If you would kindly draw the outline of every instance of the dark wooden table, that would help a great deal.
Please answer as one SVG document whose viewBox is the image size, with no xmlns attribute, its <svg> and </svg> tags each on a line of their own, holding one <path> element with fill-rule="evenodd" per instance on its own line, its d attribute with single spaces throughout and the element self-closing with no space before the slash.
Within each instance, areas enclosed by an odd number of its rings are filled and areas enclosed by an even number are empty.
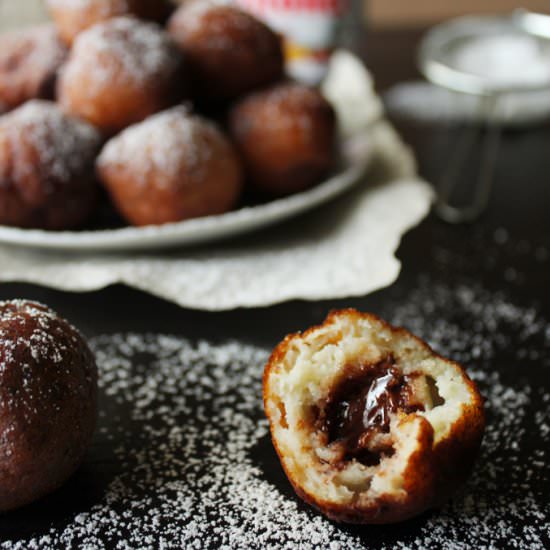
<svg viewBox="0 0 550 550">
<path fill-rule="evenodd" d="M 465 330 L 476 326 L 475 309 L 453 299 L 454 290 L 473 288 L 482 297 L 481 308 L 495 306 L 496 301 L 514 305 L 518 312 L 534 311 L 535 318 L 545 320 L 529 341 L 519 334 L 513 321 L 496 328 L 502 334 L 486 336 L 502 344 L 497 351 L 473 362 L 488 370 L 497 370 L 508 383 L 542 388 L 550 386 L 550 333 L 547 328 L 550 315 L 550 130 L 546 124 L 523 130 L 505 131 L 499 156 L 495 185 L 488 207 L 482 218 L 470 225 L 454 226 L 445 224 L 432 215 L 405 237 L 398 251 L 403 268 L 398 281 L 391 287 L 362 298 L 311 302 L 295 301 L 267 308 L 216 313 L 188 310 L 123 286 L 114 286 L 89 294 L 70 294 L 23 284 L 4 284 L 0 286 L 0 299 L 22 297 L 44 301 L 69 319 L 89 336 L 118 332 L 149 332 L 179 334 L 191 339 L 205 339 L 216 342 L 232 339 L 271 349 L 285 334 L 319 322 L 331 308 L 352 307 L 380 314 L 392 320 L 397 309 L 409 306 L 411 323 L 419 332 L 435 330 L 437 322 L 422 323 L 421 318 L 437 316 Z M 0 518 L 0 537 L 12 539 L 46 532 L 50 526 L 62 524 L 71 513 L 71 501 L 78 508 L 101 497 L 101 482 L 94 489 L 80 479 L 67 487 L 59 499 Z M 417 77 L 414 61 L 415 47 L 422 31 L 372 31 L 365 46 L 365 56 L 381 90 L 398 81 Z M 447 150 L 455 129 L 441 126 L 429 126 L 395 120 L 396 125 L 416 151 L 421 173 L 435 182 L 445 166 Z M 364 542 L 375 546 L 413 540 L 424 518 L 388 531 L 377 529 L 364 531 Z M 446 290 L 439 302 L 424 308 L 423 297 L 429 296 L 429 288 Z M 537 480 L 541 494 L 550 494 L 548 467 Z M 466 184 L 475 174 L 477 161 L 473 158 L 462 176 Z M 527 347 L 526 358 L 519 363 L 516 351 Z M 455 542 L 472 541 L 454 532 Z M 278 467 L 272 455 L 268 460 L 274 469 Z M 541 540 L 550 546 L 547 530 Z M 52 502 L 61 507 L 59 513 L 51 509 Z M 497 546 L 505 547 L 505 540 L 495 539 Z M 430 333 L 419 334 L 432 342 Z M 528 323 L 524 322 L 519 328 L 524 331 Z M 537 403 L 529 405 L 536 412 Z M 265 453 L 273 453 L 267 445 Z"/>
</svg>

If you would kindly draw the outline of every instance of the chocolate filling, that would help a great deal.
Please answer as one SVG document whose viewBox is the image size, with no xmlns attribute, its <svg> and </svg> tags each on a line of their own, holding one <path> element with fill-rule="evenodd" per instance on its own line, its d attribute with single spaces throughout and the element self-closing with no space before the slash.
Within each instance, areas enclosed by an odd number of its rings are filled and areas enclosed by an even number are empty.
<svg viewBox="0 0 550 550">
<path fill-rule="evenodd" d="M 413 402 L 411 394 L 410 377 L 404 376 L 395 365 L 395 359 L 390 356 L 374 364 L 348 365 L 341 379 L 321 409 L 315 426 L 327 435 L 328 444 L 339 442 L 344 448 L 343 461 L 354 459 L 366 465 L 375 465 L 380 462 L 382 455 L 391 455 L 393 451 L 390 437 L 376 437 L 390 432 L 390 415 L 399 410 L 408 413 L 423 409 L 422 405 Z"/>
</svg>

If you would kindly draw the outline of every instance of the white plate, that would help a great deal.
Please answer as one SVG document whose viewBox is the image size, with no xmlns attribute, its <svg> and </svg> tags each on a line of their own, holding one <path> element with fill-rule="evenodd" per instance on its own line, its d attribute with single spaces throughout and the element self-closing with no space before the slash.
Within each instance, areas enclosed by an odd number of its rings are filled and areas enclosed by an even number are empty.
<svg viewBox="0 0 550 550">
<path fill-rule="evenodd" d="M 357 183 L 365 173 L 371 156 L 364 148 L 360 160 L 348 160 L 344 169 L 324 182 L 309 190 L 290 196 L 259 205 L 246 207 L 220 215 L 204 217 L 160 226 L 131 227 L 103 230 L 71 231 L 52 231 L 23 229 L 4 226 L 0 226 L 0 242 L 37 248 L 68 250 L 128 250 L 191 245 L 230 237 L 259 229 L 282 221 L 312 209 L 340 195 Z"/>
<path fill-rule="evenodd" d="M 339 119 L 342 140 L 341 144 L 342 166 L 339 172 L 310 190 L 255 206 L 246 207 L 220 215 L 200 218 L 160 226 L 126 227 L 117 229 L 55 232 L 0 226 L 0 243 L 17 245 L 35 248 L 82 251 L 108 251 L 146 249 L 190 245 L 222 239 L 249 232 L 280 222 L 312 209 L 342 194 L 362 179 L 369 165 L 372 155 L 372 148 L 369 141 L 369 126 L 380 114 L 378 103 L 366 100 L 372 95 L 370 78 L 358 60 L 347 52 L 337 52 L 333 57 L 328 75 L 323 88 L 323 92 L 336 109 Z"/>
</svg>

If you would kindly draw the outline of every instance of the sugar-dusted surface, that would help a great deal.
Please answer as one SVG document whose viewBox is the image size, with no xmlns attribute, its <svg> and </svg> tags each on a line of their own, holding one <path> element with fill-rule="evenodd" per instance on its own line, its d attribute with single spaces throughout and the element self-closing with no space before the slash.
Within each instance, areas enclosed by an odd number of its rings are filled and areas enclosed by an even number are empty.
<svg viewBox="0 0 550 550">
<path fill-rule="evenodd" d="M 67 56 L 67 50 L 57 36 L 55 28 L 52 24 L 41 24 L 28 29 L 11 31 L 0 35 L 0 98 L 8 105 L 13 108 L 26 101 L 38 97 L 53 97 L 53 83 L 57 71 Z"/>
<path fill-rule="evenodd" d="M 12 50 L 23 50 L 27 53 L 22 60 L 22 64 L 31 72 L 39 71 L 44 72 L 55 70 L 63 60 L 66 54 L 66 50 L 62 43 L 56 38 L 56 34 L 55 27 L 50 24 L 43 24 L 28 29 L 11 31 L 2 35 L 1 42 L 3 50 L 3 54 L 0 58 L 0 67 L 8 66 L 14 62 L 6 53 Z"/>
<path fill-rule="evenodd" d="M 66 518 L 36 533 L 34 538 L 4 541 L 5 548 L 44 548 L 58 546 L 119 547 L 210 548 L 363 548 L 490 547 L 543 548 L 549 545 L 550 513 L 545 487 L 549 479 L 548 443 L 550 420 L 550 393 L 541 383 L 549 369 L 550 324 L 534 307 L 520 306 L 505 295 L 484 290 L 480 285 L 450 287 L 421 278 L 406 300 L 390 298 L 384 303 L 388 320 L 405 325 L 430 341 L 439 351 L 463 362 L 487 399 L 488 425 L 480 459 L 468 484 L 442 509 L 390 529 L 341 526 L 328 521 L 296 499 L 281 471 L 270 442 L 260 399 L 261 370 L 268 351 L 236 342 L 221 344 L 188 341 L 180 337 L 154 334 L 105 335 L 92 340 L 100 366 L 103 416 L 93 452 L 98 460 L 91 467 L 113 472 L 95 501 L 85 508 L 71 509 Z M 101 461 L 107 456 L 114 466 L 109 469 Z"/>
<path fill-rule="evenodd" d="M 234 119 L 232 128 L 238 136 L 244 136 L 254 128 L 254 123 L 260 124 L 268 133 L 270 128 L 274 128 L 278 131 L 283 132 L 293 130 L 300 131 L 305 144 L 315 143 L 315 136 L 314 132 L 319 131 L 318 125 L 314 124 L 315 117 L 323 116 L 328 117 L 327 112 L 328 108 L 322 97 L 314 90 L 304 85 L 293 83 L 283 83 L 252 94 L 243 100 L 236 109 L 237 115 Z"/>
<path fill-rule="evenodd" d="M 98 24 L 79 35 L 75 42 L 70 59 L 64 70 L 64 81 L 77 82 L 91 71 L 94 77 L 85 79 L 99 88 L 107 87 L 114 82 L 128 82 L 134 85 L 154 85 L 154 79 L 172 77 L 181 64 L 181 59 L 168 35 L 157 24 L 138 21 L 130 16 L 112 18 L 107 22 Z"/>
<path fill-rule="evenodd" d="M 13 300 L 5 302 L 0 302 L 0 350 L 1 354 L 0 371 L 6 370 L 8 364 L 15 361 L 14 352 L 18 351 L 18 347 L 29 351 L 31 357 L 35 360 L 43 359 L 53 364 L 59 364 L 62 360 L 62 353 L 66 348 L 63 342 L 56 341 L 55 336 L 52 332 L 59 328 L 54 326 L 58 318 L 56 314 L 44 305 L 23 300 Z M 28 335 L 27 326 L 31 329 Z"/>
<path fill-rule="evenodd" d="M 171 23 L 172 33 L 176 40 L 191 46 L 195 36 L 200 40 L 199 48 L 203 50 L 218 51 L 223 54 L 227 48 L 239 49 L 243 50 L 242 54 L 246 56 L 246 48 L 250 47 L 252 51 L 260 55 L 273 54 L 274 46 L 273 32 L 267 30 L 265 24 L 238 8 L 218 0 L 210 1 L 192 0 L 183 6 L 174 16 Z M 246 36 L 246 42 L 240 42 Z"/>
<path fill-rule="evenodd" d="M 0 165 L 0 177 L 5 169 L 10 175 L 0 179 L 0 188 L 3 182 L 22 181 L 30 174 L 39 173 L 47 186 L 50 178 L 59 183 L 69 183 L 77 176 L 89 176 L 82 171 L 90 169 L 101 142 L 100 134 L 89 124 L 64 114 L 55 103 L 39 100 L 33 100 L 0 118 L 0 144 L 4 145 L 7 151 L 12 151 L 13 157 Z M 11 143 L 11 147 L 6 147 L 6 142 Z M 27 149 L 33 152 L 26 153 Z"/>
<path fill-rule="evenodd" d="M 183 173 L 200 183 L 204 177 L 205 167 L 213 152 L 211 141 L 223 141 L 222 135 L 214 125 L 205 119 L 190 114 L 184 106 L 174 108 L 153 116 L 143 122 L 130 127 L 107 143 L 98 160 L 99 167 L 131 166 L 137 181 L 145 184 L 152 174 L 163 175 L 157 179 L 172 182 L 182 178 Z"/>
<path fill-rule="evenodd" d="M 52 390 L 49 386 L 38 387 L 42 395 L 33 395 L 31 391 L 37 387 L 33 380 L 42 376 L 49 370 L 57 372 L 60 378 L 74 367 L 63 363 L 80 353 L 79 349 L 83 344 L 83 338 L 77 330 L 48 307 L 42 304 L 30 301 L 17 299 L 6 301 L 0 301 L 0 414 L 8 410 L 10 401 L 16 400 L 18 406 L 22 405 L 33 412 L 39 400 L 48 400 L 47 392 Z M 18 388 L 12 388 L 12 391 L 2 391 L 2 382 L 8 386 L 15 378 L 10 375 L 10 369 L 22 372 L 22 385 Z M 93 373 L 87 372 L 86 381 L 91 381 Z M 75 384 L 73 388 L 76 394 L 80 394 L 80 388 Z M 71 384 L 67 384 L 64 389 L 71 388 Z M 56 406 L 54 400 L 51 406 Z"/>
<path fill-rule="evenodd" d="M 38 303 L 21 300 L 0 302 L 0 511 L 11 510 L 34 501 L 55 490 L 76 470 L 92 438 L 96 418 L 97 372 L 94 358 L 80 333 L 48 307 Z"/>
</svg>

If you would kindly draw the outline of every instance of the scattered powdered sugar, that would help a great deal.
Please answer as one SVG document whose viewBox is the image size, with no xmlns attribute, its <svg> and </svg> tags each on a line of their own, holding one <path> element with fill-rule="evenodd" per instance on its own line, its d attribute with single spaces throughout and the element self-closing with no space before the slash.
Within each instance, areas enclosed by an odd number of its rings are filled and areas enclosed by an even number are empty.
<svg viewBox="0 0 550 550">
<path fill-rule="evenodd" d="M 100 89 L 113 86 L 113 82 L 132 83 L 136 85 L 155 85 L 155 79 L 173 78 L 182 63 L 181 55 L 167 33 L 155 23 L 146 22 L 127 16 L 114 18 L 94 26 L 80 34 L 75 41 L 70 58 L 63 71 L 63 82 L 79 83 L 83 79 L 90 85 Z"/>
<path fill-rule="evenodd" d="M 164 111 L 128 128 L 107 143 L 98 160 L 99 167 L 119 166 L 130 167 L 138 182 L 146 183 L 151 175 L 163 175 L 163 178 L 154 178 L 157 183 L 193 180 L 200 182 L 204 176 L 205 166 L 218 148 L 212 144 L 224 142 L 224 138 L 215 125 L 207 120 L 189 113 L 187 107 L 181 106 Z"/>
<path fill-rule="evenodd" d="M 122 472 L 114 477 L 101 502 L 31 540 L 5 541 L 3 547 L 27 549 L 63 546 L 89 548 L 302 548 L 457 548 L 542 548 L 550 545 L 550 513 L 547 495 L 549 472 L 550 393 L 542 383 L 549 370 L 550 323 L 533 308 L 516 305 L 503 295 L 493 294 L 477 286 L 452 289 L 423 280 L 406 300 L 393 298 L 384 304 L 390 321 L 404 324 L 428 340 L 441 352 L 464 362 L 486 398 L 488 424 L 480 458 L 469 482 L 444 508 L 407 523 L 386 528 L 342 526 L 329 521 L 296 499 L 282 474 L 270 442 L 261 404 L 261 375 L 268 351 L 235 342 L 223 344 L 192 343 L 180 337 L 150 334 L 104 335 L 92 340 L 100 368 L 103 409 L 96 445 L 111 447 Z"/>
<path fill-rule="evenodd" d="M 0 118 L 0 136 L 11 141 L 13 145 L 11 149 L 15 154 L 20 153 L 23 158 L 19 161 L 14 157 L 11 174 L 14 181 L 23 181 L 28 175 L 38 171 L 45 184 L 49 182 L 50 178 L 62 183 L 71 182 L 77 175 L 89 176 L 82 171 L 90 169 L 101 142 L 101 137 L 97 130 L 83 121 L 65 115 L 55 103 L 39 100 L 33 100 Z M 28 157 L 33 158 L 36 154 L 36 163 L 28 162 Z M 32 153 L 27 153 L 23 144 L 32 149 Z"/>
</svg>

